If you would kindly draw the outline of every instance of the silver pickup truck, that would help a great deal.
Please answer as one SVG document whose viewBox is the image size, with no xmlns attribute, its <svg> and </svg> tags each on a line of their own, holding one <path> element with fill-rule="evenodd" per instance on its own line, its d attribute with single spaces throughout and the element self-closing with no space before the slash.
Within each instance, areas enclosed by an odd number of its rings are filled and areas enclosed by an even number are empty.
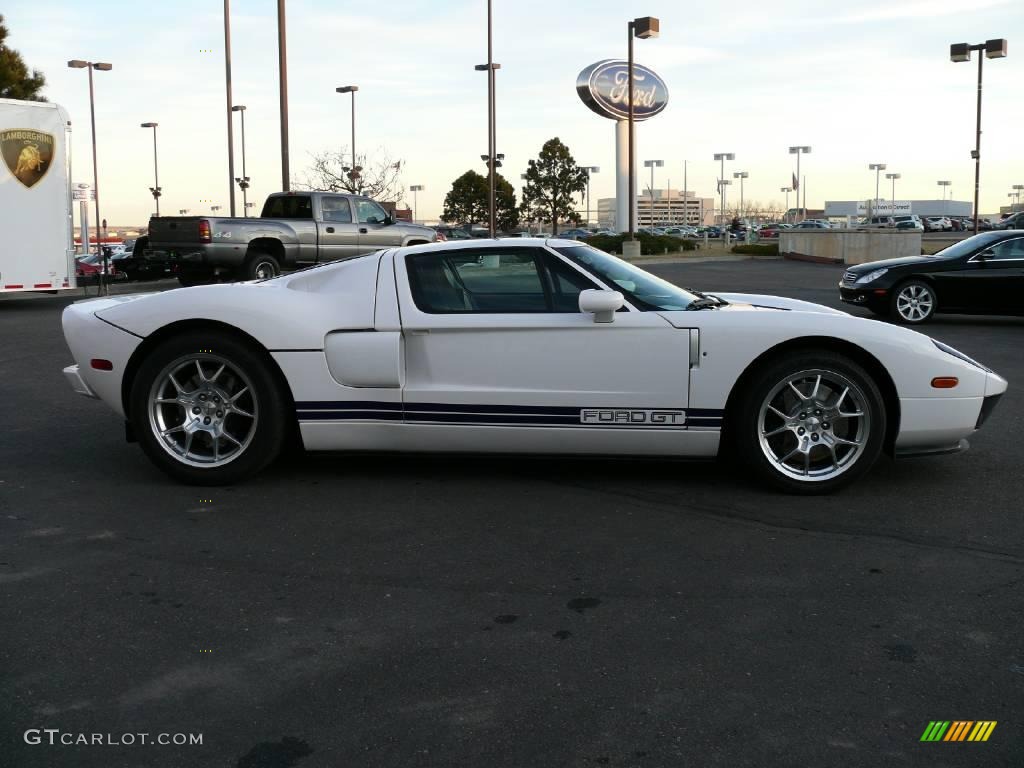
<svg viewBox="0 0 1024 768">
<path fill-rule="evenodd" d="M 330 192 L 287 192 L 273 194 L 267 198 L 260 218 L 240 218 L 189 216 L 151 218 L 148 235 L 137 240 L 134 252 L 148 261 L 169 262 L 183 285 L 193 285 L 226 276 L 245 280 L 272 277 L 287 269 L 346 258 L 384 248 L 432 242 L 438 239 L 436 231 L 428 227 L 398 222 L 376 202 L 366 197 Z"/>
</svg>

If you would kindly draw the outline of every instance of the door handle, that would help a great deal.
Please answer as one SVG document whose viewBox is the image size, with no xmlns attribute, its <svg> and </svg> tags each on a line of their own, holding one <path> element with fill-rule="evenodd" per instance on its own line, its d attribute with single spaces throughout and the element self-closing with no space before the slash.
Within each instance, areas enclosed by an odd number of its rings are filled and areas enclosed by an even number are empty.
<svg viewBox="0 0 1024 768">
<path fill-rule="evenodd" d="M 332 227 L 327 227 L 326 230 L 327 233 L 334 233 L 335 231 L 336 230 Z"/>
<path fill-rule="evenodd" d="M 359 233 L 363 234 L 367 234 L 368 233 L 368 229 L 364 227 L 360 227 L 359 229 Z"/>
</svg>

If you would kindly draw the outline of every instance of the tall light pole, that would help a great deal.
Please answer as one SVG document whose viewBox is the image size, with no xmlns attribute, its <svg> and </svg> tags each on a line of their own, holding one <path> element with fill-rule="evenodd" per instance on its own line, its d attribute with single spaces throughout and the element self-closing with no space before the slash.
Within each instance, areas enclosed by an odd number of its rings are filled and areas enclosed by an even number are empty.
<svg viewBox="0 0 1024 768">
<path fill-rule="evenodd" d="M 352 158 L 350 170 L 348 172 L 349 177 L 353 185 L 353 191 L 358 192 L 360 186 L 356 180 L 360 177 L 361 167 L 357 165 L 355 143 L 355 94 L 360 88 L 355 85 L 346 85 L 348 86 L 337 87 L 336 92 L 342 94 L 348 93 L 351 94 L 351 154 Z"/>
<path fill-rule="evenodd" d="M 721 214 L 724 223 L 726 217 L 725 204 L 726 198 L 725 187 L 727 184 L 724 168 L 725 160 L 732 161 L 736 158 L 734 153 L 717 153 L 713 155 L 713 160 L 721 162 L 721 169 L 718 184 L 718 190 L 720 194 L 721 204 Z"/>
<path fill-rule="evenodd" d="M 892 180 L 892 198 L 891 211 L 892 215 L 895 215 L 895 187 L 897 179 L 901 178 L 901 173 L 887 173 L 886 176 L 887 179 Z"/>
<path fill-rule="evenodd" d="M 155 200 L 156 212 L 156 216 L 160 215 L 159 199 L 162 193 L 158 177 L 157 142 L 157 134 L 156 129 L 159 123 L 153 122 L 139 124 L 141 128 L 153 128 L 153 146 L 154 168 L 154 186 L 149 188 Z"/>
<path fill-rule="evenodd" d="M 945 203 L 946 195 L 946 191 L 949 186 L 953 183 L 949 180 L 937 180 L 937 185 L 941 187 L 942 195 L 942 199 Z"/>
<path fill-rule="evenodd" d="M 286 17 L 285 0 L 277 0 L 278 24 L 279 94 L 281 148 L 282 180 L 282 191 L 290 191 L 290 169 L 288 119 L 287 70 L 286 27 Z"/>
<path fill-rule="evenodd" d="M 654 188 L 654 167 L 663 167 L 665 163 L 661 160 L 644 160 L 644 167 L 650 168 L 650 186 L 649 188 L 651 197 L 650 204 L 650 226 L 654 228 L 655 224 Z"/>
<path fill-rule="evenodd" d="M 954 62 L 965 62 L 970 60 L 973 51 L 979 51 L 978 62 L 976 119 L 976 145 L 971 154 L 975 162 L 974 225 L 974 231 L 976 235 L 979 230 L 980 161 L 983 66 L 983 58 L 1004 58 L 1007 54 L 1007 41 L 1003 39 L 990 39 L 984 43 L 972 45 L 966 43 L 952 44 L 950 48 L 950 59 Z M 980 54 L 984 50 L 984 57 Z"/>
<path fill-rule="evenodd" d="M 786 195 L 786 215 L 788 215 L 789 207 L 789 195 L 792 191 L 792 188 L 787 186 L 788 187 L 781 187 L 779 192 L 784 192 Z"/>
<path fill-rule="evenodd" d="M 629 175 L 628 195 L 629 199 L 629 241 L 635 241 L 636 215 L 635 141 L 634 136 L 635 119 L 634 110 L 635 93 L 634 88 L 634 37 L 642 39 L 657 38 L 660 33 L 660 20 L 649 16 L 637 18 L 627 23 L 628 53 L 627 59 L 628 73 L 628 89 L 627 93 L 628 109 L 628 153 Z"/>
<path fill-rule="evenodd" d="M 583 169 L 586 173 L 586 211 L 587 219 L 586 226 L 590 226 L 590 181 L 591 175 L 599 172 L 600 168 L 597 166 L 584 166 Z"/>
<path fill-rule="evenodd" d="M 233 107 L 232 86 L 230 15 L 230 0 L 224 0 L 223 6 L 225 50 L 226 105 L 228 148 L 229 196 L 230 215 L 234 217 L 236 213 L 235 207 L 234 146 L 232 105 Z"/>
<path fill-rule="evenodd" d="M 1016 184 L 1011 187 L 1016 192 L 1017 204 L 1019 207 L 1021 200 L 1021 194 L 1024 189 L 1024 184 Z"/>
<path fill-rule="evenodd" d="M 250 185 L 250 179 L 247 175 L 246 166 L 245 116 L 246 106 L 242 105 L 236 105 L 232 107 L 232 112 L 240 112 L 241 128 L 242 173 L 242 176 L 234 178 L 242 191 L 243 199 L 243 216 L 248 216 L 248 209 L 247 190 Z"/>
<path fill-rule="evenodd" d="M 744 180 L 749 177 L 749 173 L 745 171 L 741 171 L 737 172 L 734 172 L 733 177 L 740 179 L 740 219 L 743 220 L 745 211 L 744 206 Z"/>
<path fill-rule="evenodd" d="M 871 215 L 874 215 L 879 202 L 880 188 L 880 179 L 881 171 L 886 170 L 887 166 L 885 163 L 873 163 L 869 165 L 869 170 L 874 170 L 876 174 L 876 192 L 874 200 L 874 206 Z"/>
<path fill-rule="evenodd" d="M 98 180 L 97 145 L 96 138 L 95 107 L 93 77 L 93 70 L 104 71 L 112 71 L 112 64 L 103 62 L 91 62 L 80 60 L 70 60 L 67 64 L 69 68 L 88 68 L 88 73 L 90 105 L 92 150 L 94 179 L 93 186 L 96 217 L 97 245 L 97 255 L 103 259 L 104 267 L 100 275 L 100 291 L 105 292 L 105 275 L 107 271 L 108 261 L 101 247 L 102 231 L 99 205 L 100 199 Z M 84 239 L 85 249 L 88 253 L 88 240 Z M 84 236 L 88 238 L 88 231 Z"/>
<path fill-rule="evenodd" d="M 488 121 L 488 152 L 487 156 L 488 174 L 488 223 L 489 237 L 493 239 L 496 235 L 496 134 L 496 80 L 495 73 L 501 66 L 493 61 L 493 13 L 492 0 L 487 0 L 487 63 L 474 66 L 475 71 L 486 71 L 488 75 L 488 103 L 487 107 Z"/>
<path fill-rule="evenodd" d="M 804 189 L 803 195 L 804 201 L 802 207 L 800 201 L 800 192 L 801 186 L 804 186 L 800 168 L 800 159 L 802 154 L 806 154 L 811 152 L 811 146 L 799 145 L 789 147 L 789 153 L 797 155 L 796 183 L 793 188 L 797 193 L 797 207 L 802 211 L 801 216 L 801 221 L 806 218 L 806 189 Z"/>
<path fill-rule="evenodd" d="M 424 190 L 426 188 L 422 185 L 411 185 L 410 190 L 414 195 L 413 218 L 413 223 L 416 223 L 417 215 L 416 217 L 417 205 L 417 193 Z"/>
</svg>

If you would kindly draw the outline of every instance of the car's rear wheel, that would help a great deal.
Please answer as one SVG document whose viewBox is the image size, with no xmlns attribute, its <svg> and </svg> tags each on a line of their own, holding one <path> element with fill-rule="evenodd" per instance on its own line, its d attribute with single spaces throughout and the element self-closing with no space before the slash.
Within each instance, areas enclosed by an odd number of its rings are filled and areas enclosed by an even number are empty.
<svg viewBox="0 0 1024 768">
<path fill-rule="evenodd" d="M 919 280 L 910 280 L 899 285 L 892 292 L 890 302 L 891 316 L 899 322 L 907 324 L 918 324 L 923 323 L 931 319 L 937 308 L 937 299 L 934 289 L 926 282 Z"/>
<path fill-rule="evenodd" d="M 130 415 L 134 431 L 148 457 L 171 477 L 183 482 L 200 485 L 232 484 L 261 470 L 277 456 L 287 434 L 288 399 L 263 352 L 224 332 L 201 333 L 192 332 L 167 340 L 153 350 L 140 367 L 130 392 Z"/>
<path fill-rule="evenodd" d="M 850 483 L 873 466 L 881 451 L 886 430 L 886 415 L 882 396 L 871 376 L 853 360 L 833 352 L 822 350 L 797 353 L 778 363 L 768 365 L 755 373 L 742 396 L 731 427 L 739 455 L 763 481 L 784 491 L 800 494 L 818 494 L 831 492 Z"/>
</svg>

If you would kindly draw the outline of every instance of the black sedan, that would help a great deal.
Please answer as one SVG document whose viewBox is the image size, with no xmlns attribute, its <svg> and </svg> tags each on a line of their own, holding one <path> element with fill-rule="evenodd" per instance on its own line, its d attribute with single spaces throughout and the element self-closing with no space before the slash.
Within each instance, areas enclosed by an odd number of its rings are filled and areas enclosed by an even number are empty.
<svg viewBox="0 0 1024 768">
<path fill-rule="evenodd" d="M 847 303 L 864 306 L 880 315 L 886 315 L 901 323 L 918 324 L 928 321 L 937 312 L 976 314 L 1024 315 L 1024 229 L 979 234 L 959 242 L 931 256 L 918 256 L 871 262 L 850 267 L 843 275 L 839 287 L 841 300 Z"/>
</svg>

